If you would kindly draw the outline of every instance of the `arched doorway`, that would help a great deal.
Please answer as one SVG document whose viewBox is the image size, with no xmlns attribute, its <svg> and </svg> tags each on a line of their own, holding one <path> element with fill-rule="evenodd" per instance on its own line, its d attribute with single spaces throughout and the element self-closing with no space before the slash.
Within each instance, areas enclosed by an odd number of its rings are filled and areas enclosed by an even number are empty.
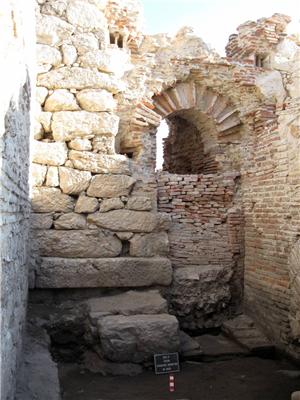
<svg viewBox="0 0 300 400">
<path fill-rule="evenodd" d="M 156 173 L 157 197 L 157 206 L 159 212 L 168 214 L 172 221 L 169 231 L 170 252 L 169 256 L 174 270 L 173 283 L 169 291 L 170 305 L 184 329 L 195 330 L 210 327 L 220 326 L 222 322 L 240 302 L 242 296 L 243 264 L 243 215 L 239 199 L 239 172 L 241 160 L 238 137 L 242 134 L 243 126 L 236 109 L 227 98 L 211 89 L 192 82 L 180 83 L 156 96 L 150 102 L 143 102 L 136 109 L 132 123 L 134 127 L 135 137 L 131 147 L 133 158 L 146 175 L 155 176 L 157 142 L 156 131 L 162 120 L 168 127 L 168 135 L 163 140 L 163 161 L 162 170 Z"/>
</svg>

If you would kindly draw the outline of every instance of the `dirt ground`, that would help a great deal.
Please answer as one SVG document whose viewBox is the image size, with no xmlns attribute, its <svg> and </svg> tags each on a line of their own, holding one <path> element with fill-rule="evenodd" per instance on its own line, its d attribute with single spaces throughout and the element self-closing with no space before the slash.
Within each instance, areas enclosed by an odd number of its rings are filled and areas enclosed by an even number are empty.
<svg viewBox="0 0 300 400">
<path fill-rule="evenodd" d="M 134 377 L 104 377 L 100 375 L 82 371 L 78 366 L 64 364 L 60 366 L 60 379 L 63 392 L 63 400 L 289 400 L 292 392 L 300 389 L 300 380 L 296 367 L 285 361 L 270 360 L 253 357 L 247 357 L 224 361 L 219 361 L 207 363 L 198 363 L 186 362 L 181 365 L 181 372 L 175 374 L 176 391 L 172 395 L 168 391 L 168 375 L 162 375 L 156 376 L 151 370 Z M 295 371 L 290 373 L 286 371 Z"/>
</svg>

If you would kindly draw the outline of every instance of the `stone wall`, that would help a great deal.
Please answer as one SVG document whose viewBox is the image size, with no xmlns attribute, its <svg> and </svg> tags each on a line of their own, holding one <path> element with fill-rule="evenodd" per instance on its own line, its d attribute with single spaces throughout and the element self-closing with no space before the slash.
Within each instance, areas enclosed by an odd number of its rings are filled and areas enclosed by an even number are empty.
<svg viewBox="0 0 300 400">
<path fill-rule="evenodd" d="M 118 103 L 117 98 L 126 89 L 124 73 L 132 68 L 130 46 L 138 42 L 138 14 L 132 3 L 100 2 L 90 2 L 78 1 L 61 4 L 49 1 L 44 3 L 37 11 L 37 54 L 39 73 L 37 79 L 38 110 L 32 159 L 34 183 L 32 206 L 32 222 L 33 236 L 38 256 L 34 268 L 32 288 L 47 288 L 136 287 L 168 284 L 171 279 L 171 264 L 166 258 L 168 245 L 163 218 L 156 211 L 156 204 L 153 189 L 143 189 L 140 180 L 126 155 L 117 154 L 115 150 L 115 137 L 119 129 Z M 152 240 L 155 235 L 163 238 L 163 242 Z M 116 38 L 112 42 L 111 34 Z M 126 21 L 121 19 L 126 14 Z"/>
<path fill-rule="evenodd" d="M 34 59 L 33 5 L 30 1 L 23 4 L 17 1 L 8 1 L 1 5 L 0 21 L 1 27 L 1 41 L 0 45 L 1 65 L 0 140 L 0 229 L 1 245 L 0 249 L 1 271 L 1 339 L 0 349 L 1 357 L 0 363 L 1 377 L 1 400 L 14 400 L 16 381 L 16 373 L 21 360 L 22 338 L 26 313 L 27 293 L 28 289 L 27 270 L 29 213 L 30 208 L 29 199 L 29 170 L 30 110 L 31 92 L 33 83 L 32 70 Z"/>
</svg>

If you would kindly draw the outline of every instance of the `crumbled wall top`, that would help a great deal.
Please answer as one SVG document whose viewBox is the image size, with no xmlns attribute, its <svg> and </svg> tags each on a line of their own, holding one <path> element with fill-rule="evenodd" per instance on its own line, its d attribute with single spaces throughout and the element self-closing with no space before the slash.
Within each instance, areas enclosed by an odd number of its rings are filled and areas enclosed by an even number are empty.
<svg viewBox="0 0 300 400">
<path fill-rule="evenodd" d="M 262 18 L 255 22 L 253 21 L 248 21 L 242 24 L 237 28 L 238 34 L 233 34 L 229 37 L 229 41 L 226 47 L 226 56 L 239 61 L 253 63 L 253 56 L 258 55 L 264 56 L 269 54 L 286 35 L 285 31 L 287 24 L 291 21 L 290 17 L 285 15 L 276 13 L 272 17 L 266 18 Z"/>
</svg>

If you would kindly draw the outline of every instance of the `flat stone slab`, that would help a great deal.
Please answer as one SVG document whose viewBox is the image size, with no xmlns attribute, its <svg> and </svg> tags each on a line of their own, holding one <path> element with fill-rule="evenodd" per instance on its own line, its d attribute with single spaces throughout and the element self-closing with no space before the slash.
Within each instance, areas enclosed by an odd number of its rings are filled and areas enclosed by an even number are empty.
<svg viewBox="0 0 300 400">
<path fill-rule="evenodd" d="M 67 258 L 94 258 L 117 257 L 121 252 L 122 246 L 121 241 L 110 232 L 99 230 L 59 230 L 50 229 L 44 230 L 35 231 L 34 237 L 38 246 L 40 255 L 44 257 L 49 257 L 53 256 Z"/>
<path fill-rule="evenodd" d="M 83 258 L 85 259 L 43 257 L 36 271 L 36 288 L 84 288 L 105 287 L 109 288 L 132 287 L 145 287 L 155 285 L 162 285 L 166 286 L 170 285 L 172 278 L 172 271 L 171 262 L 166 258 L 131 258 L 127 257 L 121 258 Z"/>
<path fill-rule="evenodd" d="M 228 338 L 222 334 L 218 335 L 212 335 L 206 334 L 194 338 L 198 343 L 202 350 L 202 359 L 207 360 L 220 359 L 222 360 L 227 359 L 231 359 L 237 357 L 245 356 L 249 355 L 249 351 L 244 348 L 238 344 Z"/>
<path fill-rule="evenodd" d="M 153 290 L 149 291 L 140 292 L 136 291 L 129 291 L 121 294 L 89 299 L 87 303 L 90 311 L 90 316 L 93 320 L 104 313 L 113 314 L 129 315 L 140 314 L 156 314 L 167 313 L 167 303 L 157 290 Z"/>
<path fill-rule="evenodd" d="M 112 361 L 141 363 L 153 360 L 153 354 L 177 352 L 179 348 L 179 331 L 177 319 L 173 316 L 166 314 L 160 314 L 156 315 L 113 316 L 102 317 L 98 322 L 98 330 L 104 357 Z"/>
<path fill-rule="evenodd" d="M 251 318 L 243 314 L 231 320 L 224 322 L 222 328 L 223 332 L 227 335 L 232 338 L 238 343 L 243 346 L 251 352 L 256 354 L 258 353 L 273 352 L 275 349 L 274 344 L 260 331 Z"/>
</svg>

